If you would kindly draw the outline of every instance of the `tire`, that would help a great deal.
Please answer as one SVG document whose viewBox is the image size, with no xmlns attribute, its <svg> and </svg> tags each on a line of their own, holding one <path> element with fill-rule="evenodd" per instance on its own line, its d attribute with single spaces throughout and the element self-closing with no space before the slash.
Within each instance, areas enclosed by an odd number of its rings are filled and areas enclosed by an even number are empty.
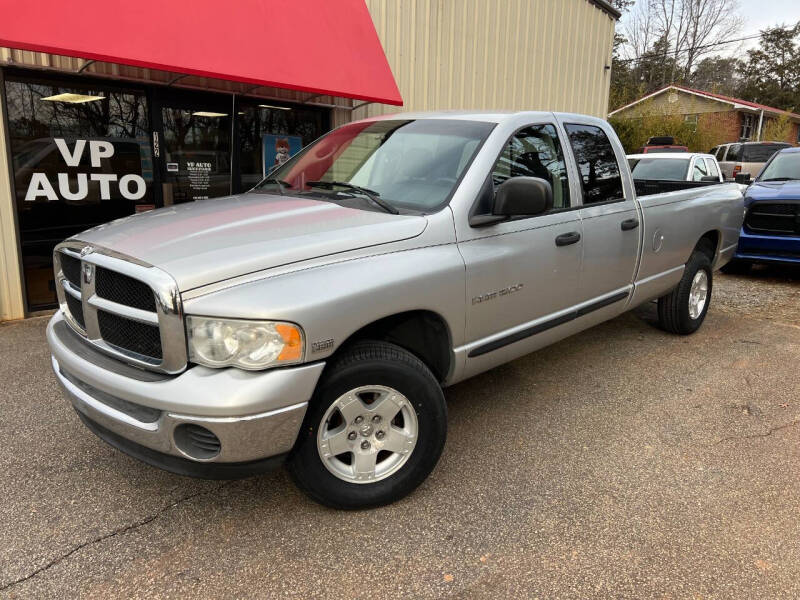
<svg viewBox="0 0 800 600">
<path fill-rule="evenodd" d="M 425 480 L 437 463 L 445 443 L 447 427 L 447 411 L 442 390 L 433 374 L 418 358 L 396 345 L 378 341 L 362 341 L 354 344 L 328 366 L 312 398 L 296 444 L 287 463 L 290 474 L 300 489 L 317 502 L 336 509 L 360 509 L 388 504 L 406 496 Z"/>
<path fill-rule="evenodd" d="M 707 254 L 701 251 L 695 250 L 687 263 L 682 277 L 678 285 L 668 294 L 658 299 L 658 314 L 660 327 L 666 331 L 676 334 L 687 335 L 695 332 L 702 325 L 708 310 L 712 294 L 713 280 L 711 262 Z M 692 299 L 693 283 L 701 282 L 705 277 L 706 287 L 705 298 L 701 309 L 697 312 L 697 306 L 690 307 L 690 299 Z"/>
<path fill-rule="evenodd" d="M 752 263 L 747 262 L 739 260 L 733 259 L 725 265 L 720 269 L 724 274 L 742 275 L 747 274 L 751 269 Z"/>
</svg>

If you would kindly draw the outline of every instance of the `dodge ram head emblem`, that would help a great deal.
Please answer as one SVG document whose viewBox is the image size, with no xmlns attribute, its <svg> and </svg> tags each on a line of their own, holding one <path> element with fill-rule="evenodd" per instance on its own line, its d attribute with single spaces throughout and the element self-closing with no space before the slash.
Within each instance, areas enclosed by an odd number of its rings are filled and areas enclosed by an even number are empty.
<svg viewBox="0 0 800 600">
<path fill-rule="evenodd" d="M 93 265 L 87 263 L 83 265 L 83 280 L 86 285 L 90 284 L 92 280 L 94 270 Z"/>
<path fill-rule="evenodd" d="M 80 256 L 83 257 L 95 251 L 93 247 L 89 245 L 82 248 L 80 252 Z"/>
</svg>

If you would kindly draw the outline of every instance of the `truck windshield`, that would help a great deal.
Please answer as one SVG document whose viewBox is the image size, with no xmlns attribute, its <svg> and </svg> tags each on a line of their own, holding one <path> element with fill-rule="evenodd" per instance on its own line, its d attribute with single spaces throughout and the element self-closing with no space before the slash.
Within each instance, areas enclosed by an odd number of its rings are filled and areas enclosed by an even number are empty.
<svg viewBox="0 0 800 600">
<path fill-rule="evenodd" d="M 777 181 L 800 180 L 800 153 L 791 152 L 793 153 L 781 153 L 774 157 L 759 175 L 758 180 L 763 182 L 772 181 Z"/>
<path fill-rule="evenodd" d="M 679 181 L 686 180 L 689 164 L 689 159 L 647 158 L 640 159 L 629 159 L 632 173 L 634 179 L 659 180 L 672 180 Z"/>
<path fill-rule="evenodd" d="M 493 123 L 459 120 L 437 119 L 405 120 L 388 119 L 376 121 L 350 124 L 337 129 L 313 143 L 283 165 L 271 171 L 255 189 L 292 195 L 323 195 L 335 200 L 341 197 L 365 196 L 364 207 L 379 209 L 361 190 L 366 190 L 394 208 L 425 212 L 437 209 L 447 203 L 457 183 L 493 127 Z"/>
</svg>

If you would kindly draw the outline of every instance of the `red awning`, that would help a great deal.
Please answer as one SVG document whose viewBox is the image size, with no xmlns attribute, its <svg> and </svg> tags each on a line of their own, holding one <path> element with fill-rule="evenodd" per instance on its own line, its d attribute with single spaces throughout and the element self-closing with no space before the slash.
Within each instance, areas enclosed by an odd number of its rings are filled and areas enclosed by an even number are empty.
<svg viewBox="0 0 800 600">
<path fill-rule="evenodd" d="M 0 0 L 0 46 L 83 58 L 267 86 L 398 105 L 402 100 L 364 0 L 235 0 L 228 2 L 216 0 L 83 0 L 79 2 Z"/>
</svg>

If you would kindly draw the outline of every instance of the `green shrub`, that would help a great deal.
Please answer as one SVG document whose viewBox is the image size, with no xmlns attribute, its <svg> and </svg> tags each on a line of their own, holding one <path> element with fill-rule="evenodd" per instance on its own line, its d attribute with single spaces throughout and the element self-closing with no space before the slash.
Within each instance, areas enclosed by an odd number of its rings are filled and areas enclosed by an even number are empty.
<svg viewBox="0 0 800 600">
<path fill-rule="evenodd" d="M 627 118 L 613 117 L 608 120 L 619 136 L 627 154 L 633 153 L 640 147 L 644 145 L 651 136 L 672 136 L 675 140 L 675 144 L 686 146 L 693 152 L 706 152 L 716 143 L 722 143 L 714 140 L 717 136 L 714 131 L 694 123 L 685 121 L 683 115 L 654 114 L 650 113 L 637 118 Z"/>
<path fill-rule="evenodd" d="M 675 140 L 675 144 L 686 146 L 693 152 L 706 152 L 712 147 L 721 143 L 733 141 L 725 139 L 726 135 L 722 129 L 703 124 L 702 119 L 698 121 L 686 121 L 684 114 L 670 114 L 648 101 L 636 107 L 634 115 L 624 117 L 620 115 L 611 117 L 609 121 L 617 133 L 627 153 L 632 153 L 645 144 L 650 137 L 657 136 L 672 136 Z"/>
</svg>

